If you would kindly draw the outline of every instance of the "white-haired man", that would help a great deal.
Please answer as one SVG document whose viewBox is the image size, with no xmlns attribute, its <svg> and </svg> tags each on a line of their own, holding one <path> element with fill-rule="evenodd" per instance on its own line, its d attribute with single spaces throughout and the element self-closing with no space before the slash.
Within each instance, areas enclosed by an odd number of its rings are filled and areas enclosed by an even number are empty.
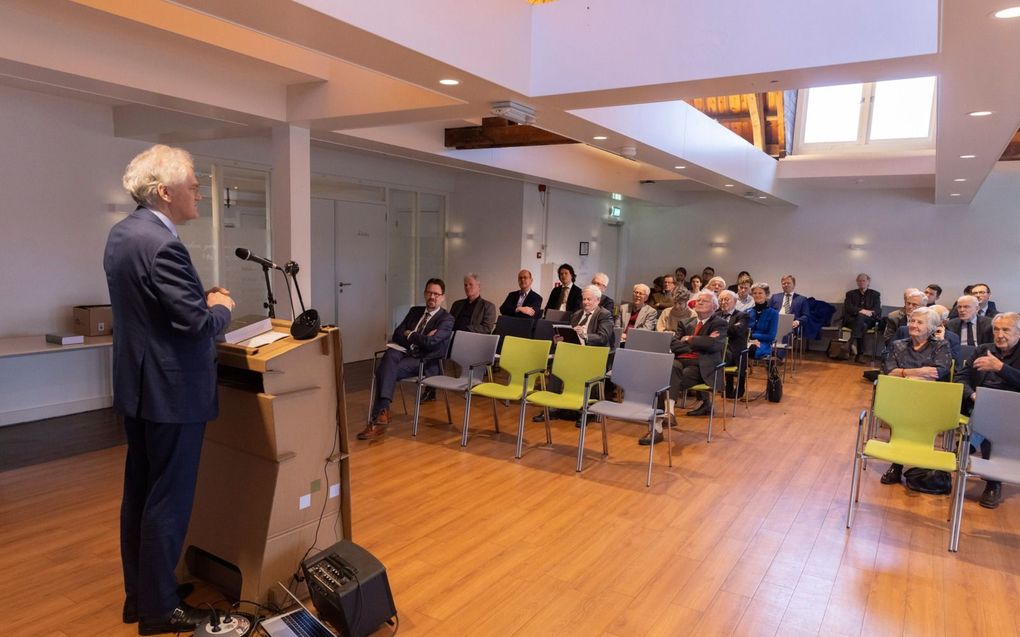
<svg viewBox="0 0 1020 637">
<path fill-rule="evenodd" d="M 727 288 L 727 284 L 724 278 L 718 276 L 714 276 L 709 279 L 707 284 L 705 285 L 705 289 L 712 291 L 718 296 L 721 292 Z"/>
<path fill-rule="evenodd" d="M 894 338 L 900 327 L 907 324 L 908 319 L 913 310 L 926 305 L 926 297 L 924 293 L 917 288 L 906 288 L 903 293 L 903 298 L 904 304 L 902 308 L 893 311 L 886 317 L 883 338 L 886 348 Z"/>
<path fill-rule="evenodd" d="M 608 311 L 612 317 L 615 313 L 616 307 L 615 301 L 606 293 L 610 280 L 607 274 L 598 271 L 593 277 L 591 283 L 600 289 L 602 295 L 598 305 Z"/>
<path fill-rule="evenodd" d="M 961 345 L 976 346 L 993 342 L 992 320 L 987 317 L 979 316 L 979 303 L 976 297 L 969 295 L 960 296 L 956 305 L 957 317 L 951 319 L 947 322 L 946 329 L 960 336 Z"/>
<path fill-rule="evenodd" d="M 641 282 L 633 286 L 631 303 L 621 303 L 619 314 L 616 319 L 616 326 L 624 329 L 621 340 L 625 342 L 627 333 L 631 329 L 637 329 L 654 330 L 658 313 L 656 309 L 647 303 L 651 289 Z"/>
</svg>

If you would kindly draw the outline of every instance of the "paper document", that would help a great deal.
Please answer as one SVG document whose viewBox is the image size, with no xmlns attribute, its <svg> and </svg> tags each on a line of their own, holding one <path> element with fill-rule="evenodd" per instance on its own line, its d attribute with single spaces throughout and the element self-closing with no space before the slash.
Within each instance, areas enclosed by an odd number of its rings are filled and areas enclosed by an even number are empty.
<svg viewBox="0 0 1020 637">
<path fill-rule="evenodd" d="M 239 344 L 245 347 L 252 348 L 257 348 L 271 343 L 289 336 L 286 332 L 270 331 L 258 335 L 240 343 Z"/>
</svg>

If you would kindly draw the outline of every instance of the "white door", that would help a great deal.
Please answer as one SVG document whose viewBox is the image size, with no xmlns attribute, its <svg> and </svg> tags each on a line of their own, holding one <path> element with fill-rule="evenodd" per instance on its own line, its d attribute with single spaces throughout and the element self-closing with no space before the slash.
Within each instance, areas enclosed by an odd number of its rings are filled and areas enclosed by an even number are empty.
<svg viewBox="0 0 1020 637">
<path fill-rule="evenodd" d="M 320 313 L 322 322 L 339 326 L 343 340 L 345 362 L 371 359 L 374 352 L 384 347 L 390 331 L 386 315 L 386 270 L 387 266 L 386 205 L 312 198 L 312 304 Z"/>
</svg>

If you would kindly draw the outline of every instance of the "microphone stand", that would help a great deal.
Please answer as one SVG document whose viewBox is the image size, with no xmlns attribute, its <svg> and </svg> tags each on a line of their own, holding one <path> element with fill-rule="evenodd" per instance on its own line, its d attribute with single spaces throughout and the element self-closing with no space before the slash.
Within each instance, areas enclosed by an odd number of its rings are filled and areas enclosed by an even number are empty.
<svg viewBox="0 0 1020 637">
<path fill-rule="evenodd" d="M 267 301 L 262 305 L 268 309 L 268 318 L 276 318 L 275 310 L 275 306 L 277 302 L 273 295 L 269 272 L 271 267 L 264 265 L 262 267 L 264 275 L 267 293 Z"/>
</svg>

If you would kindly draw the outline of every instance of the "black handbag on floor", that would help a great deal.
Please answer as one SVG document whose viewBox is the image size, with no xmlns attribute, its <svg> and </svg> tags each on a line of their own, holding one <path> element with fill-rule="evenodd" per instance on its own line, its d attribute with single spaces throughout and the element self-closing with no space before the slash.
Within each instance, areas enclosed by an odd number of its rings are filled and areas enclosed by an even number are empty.
<svg viewBox="0 0 1020 637">
<path fill-rule="evenodd" d="M 766 397 L 769 402 L 777 403 L 781 401 L 783 392 L 783 387 L 782 380 L 777 367 L 774 363 L 769 369 L 769 373 L 766 384 Z"/>
<path fill-rule="evenodd" d="M 905 471 L 903 475 L 906 486 L 912 490 L 928 494 L 943 495 L 951 493 L 952 485 L 952 481 L 950 473 L 946 471 L 914 467 Z"/>
</svg>

